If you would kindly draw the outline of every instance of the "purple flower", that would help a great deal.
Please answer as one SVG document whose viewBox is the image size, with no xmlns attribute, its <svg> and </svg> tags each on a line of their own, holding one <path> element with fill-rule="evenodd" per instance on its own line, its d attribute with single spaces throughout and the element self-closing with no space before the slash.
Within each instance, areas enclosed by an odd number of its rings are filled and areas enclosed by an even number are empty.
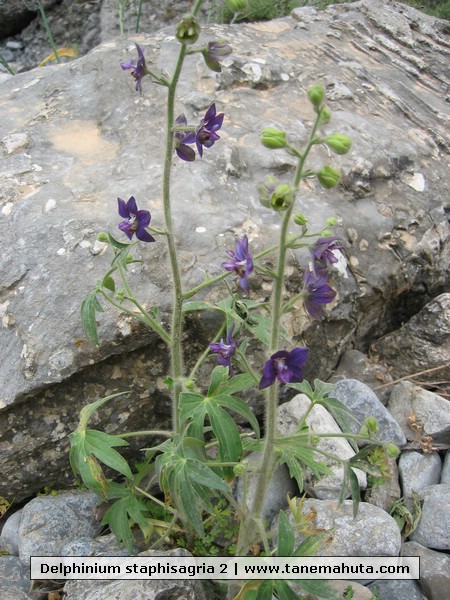
<svg viewBox="0 0 450 600">
<path fill-rule="evenodd" d="M 193 144 L 196 140 L 196 133 L 193 131 L 183 131 L 175 131 L 174 136 L 176 153 L 182 160 L 189 161 L 195 161 L 195 150 L 186 144 Z M 177 127 L 187 126 L 187 121 L 185 115 L 181 113 L 175 121 Z"/>
<path fill-rule="evenodd" d="M 145 210 L 138 210 L 135 198 L 133 196 L 129 198 L 128 202 L 126 202 L 120 198 L 118 198 L 118 209 L 119 215 L 125 219 L 118 225 L 119 229 L 125 233 L 131 241 L 134 233 L 138 239 L 145 242 L 155 242 L 155 238 L 146 231 L 146 227 L 150 224 L 151 218 L 150 212 Z"/>
<path fill-rule="evenodd" d="M 220 139 L 216 132 L 221 128 L 224 116 L 224 112 L 216 115 L 216 108 L 214 102 L 208 109 L 197 130 L 196 135 L 196 143 L 199 154 L 202 158 L 203 152 L 203 146 L 207 148 L 211 147 L 218 139 Z"/>
<path fill-rule="evenodd" d="M 225 343 L 222 338 L 219 342 L 210 343 L 209 345 L 211 352 L 218 354 L 217 359 L 217 364 L 225 366 L 229 368 L 229 375 L 232 376 L 233 374 L 233 370 L 231 364 L 231 360 L 235 353 L 237 345 L 236 341 L 232 339 L 232 335 L 234 328 L 234 323 L 230 328 Z"/>
<path fill-rule="evenodd" d="M 248 248 L 248 239 L 245 234 L 242 239 L 236 239 L 235 246 L 235 251 L 229 250 L 225 251 L 232 259 L 222 263 L 223 268 L 228 271 L 235 271 L 240 278 L 240 285 L 244 292 L 248 295 L 248 276 L 253 270 L 253 260 Z"/>
<path fill-rule="evenodd" d="M 341 251 L 343 247 L 343 240 L 336 236 L 331 236 L 329 237 L 319 238 L 311 248 L 311 252 L 313 260 L 314 269 L 319 273 L 326 271 L 327 265 L 338 262 L 338 259 L 333 252 L 337 250 Z"/>
<path fill-rule="evenodd" d="M 328 284 L 328 280 L 326 276 L 306 269 L 303 278 L 303 289 L 301 293 L 304 299 L 304 304 L 305 308 L 312 318 L 316 320 L 321 320 L 323 317 L 323 309 L 322 305 L 327 304 L 332 302 L 336 295 L 336 293 Z"/>
<path fill-rule="evenodd" d="M 131 61 L 128 63 L 121 63 L 121 69 L 126 70 L 133 69 L 131 73 L 136 82 L 135 90 L 141 92 L 141 82 L 143 78 L 148 72 L 146 66 L 144 54 L 140 46 L 135 43 L 137 49 L 138 55 L 138 59 L 137 63 Z"/>
<path fill-rule="evenodd" d="M 263 389 L 268 387 L 274 383 L 276 379 L 282 383 L 297 383 L 303 381 L 303 374 L 302 369 L 306 363 L 308 358 L 308 349 L 304 347 L 295 347 L 291 352 L 283 350 L 274 353 L 266 363 L 263 368 L 263 374 L 259 384 L 259 389 Z"/>
</svg>

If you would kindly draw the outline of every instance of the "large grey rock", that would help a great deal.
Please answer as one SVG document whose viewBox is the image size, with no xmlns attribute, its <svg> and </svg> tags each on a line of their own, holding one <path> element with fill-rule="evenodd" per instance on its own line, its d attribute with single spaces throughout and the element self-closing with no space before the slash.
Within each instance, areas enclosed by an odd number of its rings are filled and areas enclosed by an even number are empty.
<svg viewBox="0 0 450 600">
<path fill-rule="evenodd" d="M 450 425 L 450 402 L 445 398 L 427 390 L 408 381 L 398 382 L 393 388 L 389 399 L 388 408 L 390 412 L 402 429 L 408 440 L 420 440 L 423 434 L 428 434 L 438 432 L 443 430 Z"/>
<path fill-rule="evenodd" d="M 423 600 L 419 585 L 415 580 L 376 580 L 368 585 L 368 588 L 374 592 L 378 592 L 379 596 L 378 595 L 379 600 L 405 600 Z"/>
<path fill-rule="evenodd" d="M 305 485 L 308 492 L 321 499 L 339 499 L 344 478 L 344 469 L 340 461 L 349 459 L 355 455 L 355 451 L 344 437 L 326 437 L 326 434 L 343 434 L 337 423 L 324 406 L 316 404 L 308 414 L 306 422 L 312 434 L 318 434 L 323 435 L 317 445 L 318 451 L 315 455 L 315 460 L 324 462 L 332 472 L 318 479 L 311 473 L 309 469 L 305 469 Z M 298 394 L 290 401 L 281 405 L 278 410 L 278 430 L 281 435 L 289 435 L 294 433 L 303 417 L 310 408 L 311 402 L 305 394 Z M 366 476 L 360 469 L 354 469 L 361 488 L 365 488 L 367 483 Z M 335 456 L 337 460 L 330 458 Z"/>
<path fill-rule="evenodd" d="M 323 556 L 398 556 L 401 548 L 401 535 L 395 520 L 383 510 L 365 502 L 360 503 L 357 517 L 353 519 L 353 502 L 347 499 L 340 506 L 336 501 L 328 500 L 306 499 L 303 508 L 304 514 L 314 511 L 313 527 L 317 529 L 333 530 L 333 534 L 321 548 L 317 554 Z M 295 534 L 298 542 L 303 540 L 302 534 Z M 291 514 L 289 519 L 293 519 Z"/>
<path fill-rule="evenodd" d="M 398 378 L 419 373 L 440 367 L 439 371 L 420 374 L 420 379 L 426 381 L 440 379 L 445 381 L 450 379 L 450 366 L 449 362 L 450 350 L 450 293 L 444 293 L 435 298 L 399 329 L 385 336 L 372 345 L 373 351 L 379 356 L 380 360 L 391 368 L 394 376 Z"/>
<path fill-rule="evenodd" d="M 394 380 L 388 369 L 384 365 L 372 361 L 361 351 L 354 349 L 349 349 L 341 357 L 338 367 L 329 381 L 333 383 L 343 379 L 355 379 L 367 385 L 372 389 L 383 404 L 386 405 L 390 396 L 391 388 L 390 383 Z"/>
<path fill-rule="evenodd" d="M 206 600 L 201 581 L 192 579 L 178 580 L 147 579 L 143 580 L 102 581 L 96 580 L 73 580 L 67 581 L 64 587 L 67 600 L 134 600 L 141 598 L 147 600 L 196 600 Z M 141 553 L 140 556 L 193 556 L 185 550 L 175 550 L 167 552 L 155 552 L 149 551 Z"/>
<path fill-rule="evenodd" d="M 373 391 L 369 387 L 363 383 L 353 379 L 337 381 L 333 396 L 338 400 L 344 404 L 351 412 L 360 425 L 353 422 L 350 424 L 353 432 L 357 433 L 367 417 L 374 417 L 378 420 L 379 430 L 373 437 L 378 440 L 388 441 L 401 446 L 406 443 L 406 438 L 400 426 L 392 415 L 384 406 Z"/>
<path fill-rule="evenodd" d="M 446 484 L 450 483 L 450 451 L 447 450 L 442 468 L 441 477 L 440 483 L 445 484 Z"/>
<path fill-rule="evenodd" d="M 431 485 L 421 491 L 420 495 L 423 500 L 422 512 L 418 526 L 410 536 L 410 540 L 432 549 L 446 551 L 450 550 L 450 484 L 440 484 L 438 485 Z"/>
<path fill-rule="evenodd" d="M 450 558 L 447 554 L 431 550 L 415 542 L 408 542 L 403 545 L 401 554 L 404 556 L 420 556 L 420 577 L 419 584 L 423 593 L 428 600 L 448 600 L 448 591 L 450 588 Z"/>
<path fill-rule="evenodd" d="M 8 517 L 2 528 L 0 535 L 0 550 L 9 554 L 18 556 L 19 552 L 18 544 L 20 523 L 22 515 L 22 510 L 20 509 Z"/>
<path fill-rule="evenodd" d="M 16 556 L 0 555 L 0 597 L 4 600 L 9 597 L 8 594 L 11 594 L 11 599 L 13 589 L 17 594 L 17 598 L 22 598 L 21 594 L 22 592 L 24 598 L 28 598 L 27 593 L 31 591 L 31 582 L 29 578 L 29 565 L 23 562 Z"/>
<path fill-rule="evenodd" d="M 440 483 L 440 477 L 442 466 L 441 460 L 439 454 L 435 452 L 427 454 L 411 451 L 402 453 L 399 459 L 399 469 L 400 479 L 402 486 L 402 495 L 408 500 L 412 500 L 414 492 L 418 493 L 426 487 Z"/>
<path fill-rule="evenodd" d="M 447 167 L 447 106 L 442 88 L 446 56 L 444 23 L 416 12 L 394 10 L 378 0 L 332 6 L 305 23 L 301 15 L 268 23 L 206 27 L 201 40 L 227 36 L 235 52 L 220 75 L 206 70 L 199 55 L 190 56 L 179 89 L 177 110 L 196 120 L 212 100 L 227 114 L 219 143 L 193 165 L 174 161 L 173 194 L 176 232 L 179 238 L 180 263 L 185 287 L 196 285 L 207 271 L 217 274 L 236 233 L 247 232 L 254 253 L 276 241 L 279 217 L 258 204 L 256 184 L 272 171 L 292 173 L 292 157 L 262 148 L 258 138 L 263 126 L 284 127 L 297 141 L 304 141 L 313 114 L 303 89 L 317 80 L 325 84 L 334 116 L 326 132 L 341 130 L 353 138 L 353 150 L 333 163 L 343 171 L 342 185 L 328 194 L 312 181 L 302 187 L 301 205 L 314 229 L 322 228 L 325 217 L 338 214 L 338 233 L 348 241 L 349 278 L 336 281 L 339 296 L 329 319 L 311 324 L 300 309 L 290 314 L 287 328 L 295 337 L 304 331 L 311 353 L 306 376 L 327 378 L 344 350 L 390 331 L 391 313 L 401 297 L 430 295 L 443 287 L 448 265 L 448 231 L 445 211 Z M 0 231 L 3 253 L 0 275 L 2 329 L 0 335 L 3 359 L 0 363 L 0 445 L 3 478 L 0 495 L 20 499 L 42 489 L 43 484 L 65 486 L 73 481 L 67 466 L 68 433 L 74 428 L 80 408 L 86 402 L 122 389 L 132 389 L 133 395 L 101 410 L 97 426 L 109 423 L 110 432 L 166 426 L 169 413 L 165 384 L 168 360 L 161 343 L 138 323 L 109 309 L 100 319 L 101 348 L 94 349 L 84 340 L 79 317 L 80 302 L 107 270 L 111 257 L 96 240 L 99 230 L 117 231 L 116 197 L 136 196 L 139 204 L 152 210 L 153 225 L 162 225 L 161 174 L 165 90 L 144 80 L 142 97 L 135 93 L 132 79 L 118 64 L 136 55 L 133 42 L 120 40 L 103 44 L 81 59 L 12 77 L 0 84 L 1 104 Z M 159 305 L 161 318 L 166 323 L 171 297 L 164 242 L 136 249 L 136 257 L 145 260 L 130 269 L 130 283 L 147 309 Z M 149 64 L 170 69 L 178 51 L 172 30 L 134 38 L 143 45 Z M 187 322 L 188 362 L 207 346 L 211 321 L 194 318 Z M 291 253 L 292 288 L 297 291 L 306 254 L 300 250 Z M 265 299 L 270 293 L 255 275 L 251 279 L 251 297 Z M 329 159 L 320 148 L 309 163 L 312 169 Z"/>
<path fill-rule="evenodd" d="M 28 562 L 31 556 L 61 556 L 63 547 L 71 540 L 82 539 L 92 539 L 101 529 L 95 513 L 95 508 L 99 501 L 95 494 L 84 492 L 67 492 L 57 496 L 41 496 L 35 498 L 24 506 L 19 529 L 19 557 L 24 562 Z"/>
</svg>

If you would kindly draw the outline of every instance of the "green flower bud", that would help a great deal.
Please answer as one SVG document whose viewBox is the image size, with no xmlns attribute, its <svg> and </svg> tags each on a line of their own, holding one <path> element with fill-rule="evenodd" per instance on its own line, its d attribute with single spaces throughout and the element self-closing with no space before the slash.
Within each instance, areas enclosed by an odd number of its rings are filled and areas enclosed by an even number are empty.
<svg viewBox="0 0 450 600">
<path fill-rule="evenodd" d="M 240 476 L 244 474 L 246 470 L 246 466 L 244 464 L 240 463 L 238 464 L 236 464 L 233 468 L 233 474 L 236 476 Z"/>
<path fill-rule="evenodd" d="M 282 211 L 288 209 L 291 205 L 293 200 L 293 196 L 291 188 L 288 184 L 279 184 L 275 189 L 271 197 L 271 207 L 278 211 Z"/>
<path fill-rule="evenodd" d="M 320 442 L 320 436 L 316 434 L 312 434 L 314 435 L 311 435 L 310 440 L 311 444 L 315 446 Z"/>
<path fill-rule="evenodd" d="M 264 207 L 271 208 L 271 197 L 275 190 L 279 182 L 278 179 L 269 175 L 265 177 L 264 181 L 258 185 L 258 189 L 260 196 L 259 200 Z"/>
<path fill-rule="evenodd" d="M 100 232 L 97 239 L 101 242 L 104 243 L 108 242 L 109 240 L 107 233 L 103 232 Z"/>
<path fill-rule="evenodd" d="M 183 44 L 194 44 L 198 39 L 200 32 L 200 25 L 196 21 L 194 17 L 187 15 L 178 25 L 176 31 L 176 36 L 178 41 Z"/>
<path fill-rule="evenodd" d="M 339 182 L 340 178 L 340 175 L 338 171 L 329 165 L 325 165 L 316 175 L 321 186 L 326 189 L 329 189 L 336 186 Z"/>
<path fill-rule="evenodd" d="M 322 108 L 320 115 L 320 124 L 323 125 L 329 123 L 331 119 L 331 111 L 328 106 L 326 106 Z"/>
<path fill-rule="evenodd" d="M 261 135 L 261 141 L 264 146 L 271 149 L 278 149 L 286 147 L 287 141 L 285 132 L 274 128 L 265 128 Z"/>
<path fill-rule="evenodd" d="M 394 444 L 393 443 L 389 443 L 385 445 L 385 449 L 386 453 L 389 458 L 394 459 L 399 455 L 400 451 L 398 447 Z"/>
<path fill-rule="evenodd" d="M 330 217 L 326 219 L 326 223 L 325 221 L 327 227 L 333 227 L 337 224 L 337 220 L 336 217 Z"/>
<path fill-rule="evenodd" d="M 349 137 L 343 134 L 337 133 L 335 132 L 325 138 L 324 142 L 332 151 L 339 155 L 343 155 L 347 153 L 350 149 L 352 143 Z"/>
<path fill-rule="evenodd" d="M 248 9 L 248 4 L 247 0 L 226 0 L 228 7 L 233 13 L 237 13 L 242 12 Z"/>
<path fill-rule="evenodd" d="M 317 113 L 320 108 L 324 100 L 325 96 L 325 91 L 324 87 L 320 84 L 314 84 L 308 88 L 307 93 L 309 99 L 313 105 Z"/>
<path fill-rule="evenodd" d="M 327 229 L 323 229 L 321 232 L 321 237 L 329 237 L 333 235 L 333 233 L 332 231 Z"/>
<path fill-rule="evenodd" d="M 304 226 L 308 223 L 308 219 L 302 214 L 299 213 L 294 216 L 294 220 L 295 224 L 302 226 Z"/>
</svg>

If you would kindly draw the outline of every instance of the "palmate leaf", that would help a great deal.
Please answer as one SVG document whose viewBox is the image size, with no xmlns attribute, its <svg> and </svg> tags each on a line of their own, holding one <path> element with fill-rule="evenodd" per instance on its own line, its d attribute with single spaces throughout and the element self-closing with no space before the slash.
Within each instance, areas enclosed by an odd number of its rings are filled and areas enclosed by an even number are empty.
<svg viewBox="0 0 450 600">
<path fill-rule="evenodd" d="M 127 462 L 114 448 L 114 446 L 128 446 L 128 442 L 117 436 L 113 436 L 97 430 L 87 429 L 85 435 L 85 445 L 86 451 L 93 455 L 99 460 L 106 465 L 130 479 L 134 478 Z"/>
<path fill-rule="evenodd" d="M 242 445 L 240 436 L 235 423 L 229 414 L 217 405 L 211 403 L 208 407 L 208 413 L 213 431 L 219 443 L 219 456 L 222 462 L 238 462 L 242 455 Z M 233 471 L 231 467 L 227 467 L 223 469 L 227 477 L 233 478 Z"/>
<path fill-rule="evenodd" d="M 135 497 L 131 490 L 127 490 L 127 495 L 114 502 L 104 515 L 101 524 L 108 525 L 119 542 L 124 543 L 129 551 L 131 552 L 133 546 L 134 538 L 132 530 L 133 523 L 137 524 L 146 533 L 148 533 L 148 521 L 146 517 L 147 509 L 145 505 Z"/>
</svg>

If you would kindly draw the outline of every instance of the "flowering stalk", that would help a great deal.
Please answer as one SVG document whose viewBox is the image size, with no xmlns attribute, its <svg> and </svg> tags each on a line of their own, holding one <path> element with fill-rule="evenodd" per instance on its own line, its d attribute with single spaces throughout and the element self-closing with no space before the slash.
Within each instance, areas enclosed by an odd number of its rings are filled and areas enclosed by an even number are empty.
<svg viewBox="0 0 450 600">
<path fill-rule="evenodd" d="M 261 518 L 267 490 L 272 477 L 274 464 L 273 458 L 274 454 L 273 449 L 276 432 L 276 417 L 278 402 L 279 383 L 275 379 L 275 383 L 268 388 L 265 394 L 265 430 L 264 447 L 261 462 L 263 468 L 259 471 L 252 508 L 241 523 L 236 553 L 237 556 L 246 555 L 249 547 L 253 541 L 254 525 L 255 521 Z M 282 303 L 287 252 L 290 245 L 288 241 L 288 229 L 295 202 L 295 197 L 298 191 L 304 172 L 305 161 L 313 145 L 317 129 L 321 121 L 321 110 L 318 110 L 305 150 L 302 154 L 296 153 L 298 161 L 292 187 L 292 201 L 284 212 L 281 228 L 278 248 L 277 267 L 275 271 L 275 283 L 272 298 L 271 330 L 269 351 L 271 355 L 277 351 L 279 346 L 282 309 Z"/>
<path fill-rule="evenodd" d="M 167 233 L 167 242 L 173 282 L 173 299 L 170 347 L 171 355 L 171 374 L 173 382 L 172 395 L 172 425 L 176 433 L 180 432 L 181 425 L 179 417 L 179 397 L 182 390 L 183 364 L 182 339 L 182 318 L 183 294 L 181 278 L 174 235 L 170 194 L 170 188 L 171 168 L 174 150 L 174 134 L 173 130 L 175 123 L 174 113 L 176 89 L 185 57 L 187 52 L 186 44 L 180 44 L 180 48 L 178 58 L 172 78 L 168 86 L 168 92 L 166 112 L 166 136 L 163 181 L 163 208 L 165 229 Z M 200 9 L 202 0 L 197 0 L 191 13 L 194 17 Z"/>
</svg>

